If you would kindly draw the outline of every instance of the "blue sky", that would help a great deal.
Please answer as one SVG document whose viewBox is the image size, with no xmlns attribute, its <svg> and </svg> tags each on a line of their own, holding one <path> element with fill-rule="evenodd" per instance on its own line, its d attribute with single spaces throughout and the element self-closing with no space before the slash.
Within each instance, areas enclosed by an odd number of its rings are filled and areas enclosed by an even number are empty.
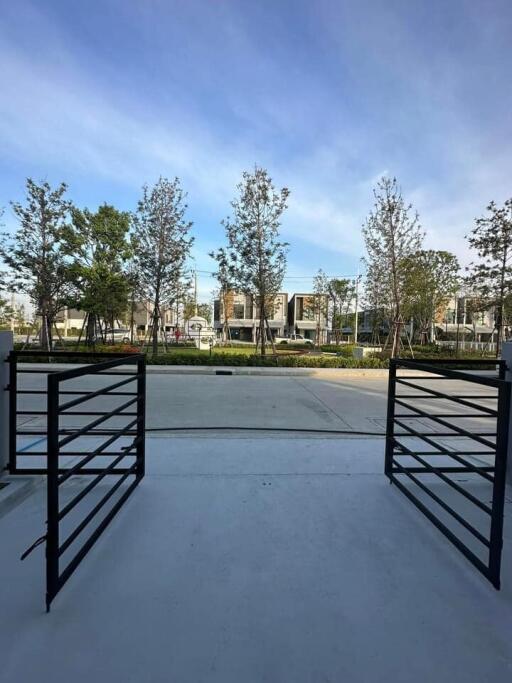
<svg viewBox="0 0 512 683">
<path fill-rule="evenodd" d="M 267 167 L 277 185 L 291 188 L 289 209 L 283 221 L 283 237 L 291 243 L 288 273 L 287 291 L 304 289 L 319 266 L 332 275 L 356 274 L 363 247 L 359 228 L 372 205 L 372 188 L 383 173 L 397 176 L 405 196 L 419 211 L 429 247 L 450 249 L 468 261 L 463 237 L 491 199 L 501 202 L 512 195 L 512 2 L 508 0 L 258 0 L 109 0 L 28 2 L 0 0 L 0 206 L 7 206 L 4 221 L 8 229 L 15 228 L 8 200 L 22 198 L 25 177 L 67 182 L 74 202 L 92 208 L 105 201 L 124 209 L 134 209 L 143 183 L 178 175 L 188 193 L 189 213 L 196 237 L 194 253 L 199 269 L 212 270 L 207 253 L 224 242 L 220 221 L 226 214 L 241 172 L 257 163 Z M 200 280 L 201 297 L 207 299 L 214 282 L 204 275 Z"/>
</svg>

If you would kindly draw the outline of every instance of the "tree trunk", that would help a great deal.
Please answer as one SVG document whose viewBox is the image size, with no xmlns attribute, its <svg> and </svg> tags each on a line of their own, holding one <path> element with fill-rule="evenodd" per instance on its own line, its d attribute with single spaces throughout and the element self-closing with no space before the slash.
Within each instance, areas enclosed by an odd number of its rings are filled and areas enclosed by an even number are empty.
<svg viewBox="0 0 512 683">
<path fill-rule="evenodd" d="M 265 354 L 265 318 L 263 312 L 263 307 L 260 312 L 260 323 L 259 328 L 260 332 L 261 354 L 263 357 Z"/>
<path fill-rule="evenodd" d="M 41 320 L 40 341 L 42 349 L 49 351 L 51 350 L 52 343 L 51 326 L 51 322 L 49 314 L 48 314 L 46 305 L 43 305 L 42 310 L 41 316 Z"/>
<path fill-rule="evenodd" d="M 96 333 L 96 313 L 88 313 L 87 316 L 86 340 L 86 344 L 90 346 L 95 343 Z"/>
<path fill-rule="evenodd" d="M 135 304 L 134 299 L 132 294 L 130 312 L 130 342 L 133 347 L 134 341 L 134 308 Z"/>
<path fill-rule="evenodd" d="M 157 303 L 155 303 L 152 318 L 152 351 L 153 355 L 158 355 L 158 334 L 159 312 L 159 307 Z"/>
<path fill-rule="evenodd" d="M 269 324 L 266 314 L 265 317 L 265 321 L 269 336 L 272 348 L 273 354 L 276 355 L 276 350 L 274 340 Z"/>
<path fill-rule="evenodd" d="M 400 344 L 400 335 L 401 331 L 400 326 L 401 324 L 399 310 L 396 309 L 393 323 L 392 344 L 391 354 L 391 358 L 395 358 L 399 352 Z"/>
</svg>

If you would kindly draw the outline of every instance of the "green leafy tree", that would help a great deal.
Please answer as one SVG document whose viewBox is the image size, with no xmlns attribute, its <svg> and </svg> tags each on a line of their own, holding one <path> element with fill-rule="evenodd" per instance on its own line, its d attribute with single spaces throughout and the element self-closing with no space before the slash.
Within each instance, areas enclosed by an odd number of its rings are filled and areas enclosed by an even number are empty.
<svg viewBox="0 0 512 683">
<path fill-rule="evenodd" d="M 73 305 L 87 313 L 86 339 L 89 344 L 94 343 L 103 320 L 103 335 L 107 325 L 113 328 L 116 321 L 124 316 L 127 310 L 130 291 L 130 282 L 126 269 L 126 265 L 131 255 L 131 248 L 127 237 L 130 224 L 130 213 L 119 211 L 112 206 L 104 204 L 95 211 L 74 209 L 72 230 L 68 241 L 74 261 L 73 268 L 78 288 L 77 297 Z"/>
<path fill-rule="evenodd" d="M 512 197 L 500 208 L 492 201 L 487 208 L 489 215 L 476 220 L 476 226 L 468 237 L 469 246 L 477 252 L 480 261 L 471 264 L 467 284 L 475 290 L 488 308 L 495 307 L 495 326 L 497 330 L 497 337 L 496 354 L 499 355 L 506 325 L 510 324 L 511 318 L 507 318 L 507 300 L 512 293 Z"/>
<path fill-rule="evenodd" d="M 26 184 L 26 203 L 12 202 L 11 206 L 20 226 L 13 237 L 4 236 L 0 248 L 0 253 L 9 268 L 8 279 L 9 288 L 13 291 L 22 292 L 28 295 L 41 321 L 40 339 L 42 348 L 50 350 L 52 342 L 52 329 L 57 314 L 64 308 L 73 297 L 75 285 L 70 269 L 69 246 L 67 242 L 72 204 L 66 198 L 67 184 L 61 183 L 55 190 L 46 182 L 37 183 L 28 177 Z"/>
<path fill-rule="evenodd" d="M 314 296 L 312 300 L 314 317 L 316 324 L 316 344 L 319 349 L 322 342 L 321 335 L 322 322 L 327 321 L 329 309 L 329 280 L 323 270 L 320 268 L 313 280 L 313 288 Z"/>
<path fill-rule="evenodd" d="M 347 323 L 350 308 L 355 295 L 355 281 L 347 278 L 331 278 L 327 284 L 327 291 L 329 299 L 331 311 L 331 327 L 335 334 L 336 343 L 340 342 L 340 333 L 343 325 Z"/>
<path fill-rule="evenodd" d="M 266 169 L 256 166 L 253 172 L 243 172 L 242 181 L 237 186 L 238 196 L 231 202 L 232 216 L 221 223 L 225 227 L 228 245 L 225 252 L 230 278 L 237 290 L 254 298 L 259 312 L 259 337 L 261 354 L 265 356 L 266 332 L 269 328 L 268 320 L 273 316 L 276 297 L 281 288 L 286 266 L 287 243 L 279 241 L 279 232 L 281 217 L 287 207 L 288 189 L 276 190 Z"/>
<path fill-rule="evenodd" d="M 446 251 L 421 250 L 405 258 L 402 265 L 404 276 L 403 286 L 404 302 L 403 309 L 405 318 L 413 318 L 417 326 L 421 344 L 427 343 L 437 313 L 444 309 L 450 300 L 456 293 L 460 284 L 459 275 L 460 266 L 456 256 Z"/>
<path fill-rule="evenodd" d="M 215 252 L 211 251 L 208 255 L 217 262 L 217 269 L 214 274 L 219 284 L 219 303 L 222 310 L 223 326 L 223 341 L 227 342 L 230 336 L 229 323 L 230 307 L 232 310 L 234 289 L 235 285 L 233 279 L 232 269 L 230 263 L 230 259 L 228 251 L 224 248 L 220 248 Z"/>
<path fill-rule="evenodd" d="M 206 303 L 198 303 L 196 307 L 195 297 L 188 297 L 184 304 L 183 311 L 183 317 L 186 322 L 196 315 L 203 318 L 210 324 L 212 319 L 211 312 L 211 306 Z"/>
<path fill-rule="evenodd" d="M 3 298 L 0 293 L 0 327 L 10 327 L 11 322 L 15 316 L 15 310 L 7 300 Z"/>
<path fill-rule="evenodd" d="M 186 275 L 185 265 L 194 239 L 189 234 L 193 223 L 185 219 L 187 207 L 185 200 L 186 196 L 181 187 L 179 179 L 170 180 L 161 177 L 151 189 L 146 184 L 143 188 L 143 196 L 139 202 L 137 212 L 133 217 L 135 256 L 134 260 L 139 289 L 143 298 L 150 303 L 152 312 L 152 354 L 158 354 L 158 333 L 161 323 L 161 307 L 177 305 L 182 301 L 190 283 L 184 282 Z"/>
<path fill-rule="evenodd" d="M 405 204 L 401 191 L 395 178 L 382 177 L 374 191 L 375 203 L 363 227 L 363 235 L 367 253 L 364 260 L 367 272 L 367 294 L 373 308 L 385 310 L 389 321 L 390 328 L 391 356 L 395 357 L 399 351 L 401 340 L 401 330 L 404 323 L 403 313 L 404 293 L 403 289 L 407 258 L 421 248 L 423 237 L 417 213 L 411 214 L 412 206 Z"/>
</svg>

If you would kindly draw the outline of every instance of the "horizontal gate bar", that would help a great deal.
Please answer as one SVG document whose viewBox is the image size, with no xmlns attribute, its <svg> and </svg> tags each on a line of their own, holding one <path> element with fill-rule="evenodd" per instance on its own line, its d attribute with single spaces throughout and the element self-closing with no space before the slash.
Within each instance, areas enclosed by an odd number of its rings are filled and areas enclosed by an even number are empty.
<svg viewBox="0 0 512 683">
<path fill-rule="evenodd" d="M 59 521 L 63 519 L 100 481 L 106 476 L 115 472 L 116 474 L 115 467 L 123 458 L 128 457 L 128 454 L 122 454 L 115 459 L 112 463 L 99 474 L 83 489 L 59 511 Z M 125 472 L 129 473 L 135 464 L 135 463 L 126 469 Z"/>
<path fill-rule="evenodd" d="M 423 455 L 430 456 L 435 455 L 437 456 L 450 457 L 464 465 L 464 468 L 455 468 L 452 470 L 447 470 L 442 467 L 439 467 L 440 471 L 468 472 L 478 474 L 491 483 L 493 483 L 494 478 L 487 473 L 490 472 L 494 472 L 494 466 L 487 466 L 481 467 L 468 462 L 461 457 L 460 457 L 458 453 L 449 452 L 441 453 L 422 452 L 414 451 L 415 454 L 419 456 Z M 400 442 L 395 437 L 394 440 L 395 444 L 405 452 L 408 449 Z M 404 452 L 404 456 L 409 454 Z"/>
<path fill-rule="evenodd" d="M 65 480 L 81 469 L 81 467 L 89 462 L 98 455 L 105 451 L 108 447 L 118 439 L 125 435 L 127 431 L 133 427 L 138 422 L 137 418 L 130 423 L 124 429 L 117 432 L 110 438 L 89 454 L 84 454 L 85 457 L 78 463 L 71 468 L 67 474 L 59 478 L 58 485 L 62 484 Z M 132 444 L 130 448 L 134 445 Z"/>
<path fill-rule="evenodd" d="M 491 580 L 489 568 L 471 549 L 467 546 L 433 513 L 393 474 L 388 477 L 399 489 L 444 535 L 484 576 Z"/>
<path fill-rule="evenodd" d="M 411 473 L 409 469 L 404 467 L 393 458 L 393 463 L 398 470 L 409 478 L 422 490 L 436 502 L 441 507 L 448 513 L 460 524 L 472 534 L 483 544 L 488 548 L 490 547 L 490 541 L 486 538 L 472 525 L 468 522 L 416 477 Z"/>
<path fill-rule="evenodd" d="M 422 417 L 426 418 L 452 430 L 461 436 L 477 441 L 490 448 L 496 449 L 496 444 L 487 440 L 482 438 L 478 433 L 472 432 L 452 424 L 441 418 L 439 418 L 420 409 L 406 403 L 395 397 L 395 402 L 404 407 L 416 413 Z"/>
<path fill-rule="evenodd" d="M 134 463 L 123 476 L 120 477 L 116 482 L 77 526 L 59 547 L 59 556 L 63 554 L 71 544 L 80 534 L 106 503 L 120 487 L 129 475 L 136 473 L 136 463 Z"/>
<path fill-rule="evenodd" d="M 61 573 L 59 577 L 57 593 L 62 588 L 79 564 L 120 509 L 124 503 L 142 479 L 138 476 L 122 495 L 108 513 L 75 556 Z M 50 601 L 56 596 L 51 595 Z"/>
<path fill-rule="evenodd" d="M 59 449 L 82 435 L 89 432 L 95 427 L 111 418 L 119 415 L 121 411 L 133 404 L 139 399 L 133 398 L 123 404 L 117 408 L 79 429 L 75 431 L 59 441 Z"/>
<path fill-rule="evenodd" d="M 484 504 L 477 498 L 448 477 L 445 476 L 440 470 L 426 461 L 424 459 L 408 449 L 405 449 L 406 455 L 413 458 L 422 464 L 429 473 L 437 475 L 439 478 L 467 499 L 484 512 L 490 516 L 492 515 L 492 509 Z"/>
<path fill-rule="evenodd" d="M 59 405 L 59 412 L 64 411 L 79 404 L 98 396 L 110 394 L 112 390 L 124 385 L 139 378 L 137 374 L 132 374 L 129 379 L 122 380 L 114 384 L 91 392 L 76 399 L 74 399 L 63 404 Z M 132 395 L 137 395 L 134 391 Z"/>
<path fill-rule="evenodd" d="M 495 415 L 498 415 L 496 410 L 480 404 L 476 404 L 470 401 L 447 394 L 425 387 L 420 387 L 410 382 L 397 377 L 396 382 L 412 388 L 418 389 L 426 393 L 436 397 L 455 402 L 462 405 L 484 412 Z"/>
</svg>

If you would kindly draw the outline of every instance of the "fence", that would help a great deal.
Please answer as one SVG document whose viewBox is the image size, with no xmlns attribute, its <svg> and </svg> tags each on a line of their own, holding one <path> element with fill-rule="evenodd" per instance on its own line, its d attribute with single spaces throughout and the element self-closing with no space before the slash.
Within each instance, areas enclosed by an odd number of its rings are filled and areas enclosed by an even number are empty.
<svg viewBox="0 0 512 683">
<path fill-rule="evenodd" d="M 496 349 L 496 342 L 487 342 L 465 341 L 461 339 L 458 343 L 456 341 L 448 340 L 435 340 L 436 345 L 444 348 L 448 348 L 453 350 L 457 348 L 462 351 L 467 351 L 495 353 Z"/>
<path fill-rule="evenodd" d="M 137 354 L 120 355 L 66 352 L 31 352 L 12 352 L 9 358 L 10 370 L 10 472 L 15 473 L 47 474 L 47 531 L 24 553 L 23 559 L 41 542 L 46 542 L 46 605 L 48 611 L 52 601 L 145 474 L 145 356 Z M 100 362 L 59 370 L 24 365 L 19 361 L 33 357 L 58 360 L 63 355 L 89 361 L 100 358 Z M 46 376 L 46 388 L 19 386 L 19 375 Z M 18 395 L 30 397 L 44 397 L 46 407 L 18 409 Z M 77 494 L 74 488 L 61 487 L 73 477 L 87 476 Z M 16 422 L 29 416 L 44 423 L 34 427 Z M 35 441 L 21 446 L 18 440 L 38 436 Z M 98 380 L 102 386 L 85 388 L 84 383 Z M 71 417 L 75 425 L 63 424 Z M 39 460 L 39 467 L 32 464 L 34 459 Z M 79 379 L 79 386 L 74 386 L 73 380 Z M 83 541 L 86 530 L 93 528 Z M 40 446 L 46 441 L 46 449 Z"/>
<path fill-rule="evenodd" d="M 386 475 L 446 537 L 496 588 L 500 589 L 500 574 L 511 386 L 504 378 L 506 370 L 504 361 L 415 361 L 395 359 L 390 362 L 385 466 Z M 419 371 L 411 375 L 397 375 L 400 369 Z"/>
</svg>

